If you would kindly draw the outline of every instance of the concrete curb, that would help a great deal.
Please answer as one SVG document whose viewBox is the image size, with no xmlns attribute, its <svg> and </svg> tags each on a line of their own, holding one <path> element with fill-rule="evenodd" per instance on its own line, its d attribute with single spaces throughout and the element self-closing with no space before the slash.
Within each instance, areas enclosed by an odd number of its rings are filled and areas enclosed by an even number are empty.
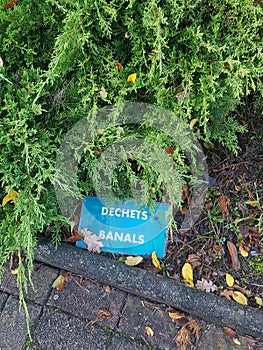
<svg viewBox="0 0 263 350">
<path fill-rule="evenodd" d="M 50 240 L 44 239 L 40 239 L 38 244 L 35 249 L 35 259 L 55 267 L 67 270 L 74 273 L 93 279 L 103 284 L 108 284 L 121 290 L 149 299 L 149 300 L 165 304 L 221 326 L 228 326 L 240 332 L 256 337 L 263 338 L 263 314 L 261 310 L 241 305 L 235 302 L 218 297 L 212 294 L 203 292 L 194 288 L 188 287 L 177 282 L 138 268 L 132 268 L 100 255 L 91 253 L 85 250 L 74 247 L 68 244 L 63 243 L 56 249 Z"/>
</svg>

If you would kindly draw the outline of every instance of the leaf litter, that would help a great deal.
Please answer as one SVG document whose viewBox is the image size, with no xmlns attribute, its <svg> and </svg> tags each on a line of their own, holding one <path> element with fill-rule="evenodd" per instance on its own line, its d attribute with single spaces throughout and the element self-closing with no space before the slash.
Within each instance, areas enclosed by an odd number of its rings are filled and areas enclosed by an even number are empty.
<svg viewBox="0 0 263 350">
<path fill-rule="evenodd" d="M 196 320 L 191 318 L 190 318 L 187 323 L 182 326 L 174 338 L 174 340 L 180 350 L 187 350 L 188 346 L 190 343 L 192 334 L 194 337 L 197 343 L 200 337 L 200 328 Z"/>
<path fill-rule="evenodd" d="M 86 323 L 87 326 L 92 325 L 99 322 L 111 319 L 112 317 L 112 315 L 110 311 L 106 309 L 98 309 L 100 310 L 96 310 L 96 312 L 98 316 L 94 319 Z"/>
</svg>

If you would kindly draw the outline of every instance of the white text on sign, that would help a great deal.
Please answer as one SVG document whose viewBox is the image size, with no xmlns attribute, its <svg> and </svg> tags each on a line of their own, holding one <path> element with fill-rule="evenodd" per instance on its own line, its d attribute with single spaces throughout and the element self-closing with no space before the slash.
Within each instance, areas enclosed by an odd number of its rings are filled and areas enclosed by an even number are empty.
<svg viewBox="0 0 263 350">
<path fill-rule="evenodd" d="M 120 232 L 114 231 L 116 232 L 108 231 L 107 234 L 104 230 L 100 230 L 99 233 L 100 238 L 102 239 L 114 241 L 127 242 L 135 244 L 143 244 L 144 242 L 144 235 L 139 235 L 127 233 Z"/>
<path fill-rule="evenodd" d="M 129 209 L 113 208 L 102 207 L 101 212 L 102 215 L 106 215 L 118 217 L 134 219 L 142 220 L 146 220 L 148 219 L 148 215 L 147 211 L 141 211 L 133 209 Z"/>
</svg>

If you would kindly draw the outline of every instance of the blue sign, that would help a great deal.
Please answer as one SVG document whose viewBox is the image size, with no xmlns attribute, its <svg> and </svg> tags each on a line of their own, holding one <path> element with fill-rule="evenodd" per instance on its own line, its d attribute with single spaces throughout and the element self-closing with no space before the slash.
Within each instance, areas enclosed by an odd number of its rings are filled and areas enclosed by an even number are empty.
<svg viewBox="0 0 263 350">
<path fill-rule="evenodd" d="M 148 255 L 155 251 L 157 256 L 160 258 L 165 257 L 167 220 L 166 215 L 169 208 L 169 204 L 157 203 L 154 209 L 150 210 L 148 206 L 138 207 L 135 200 L 124 201 L 120 200 L 110 204 L 106 199 L 94 197 L 86 196 L 83 201 L 81 214 L 78 231 L 83 235 L 83 240 L 77 241 L 76 246 L 99 252 L 100 250 L 110 252 L 131 255 Z"/>
</svg>

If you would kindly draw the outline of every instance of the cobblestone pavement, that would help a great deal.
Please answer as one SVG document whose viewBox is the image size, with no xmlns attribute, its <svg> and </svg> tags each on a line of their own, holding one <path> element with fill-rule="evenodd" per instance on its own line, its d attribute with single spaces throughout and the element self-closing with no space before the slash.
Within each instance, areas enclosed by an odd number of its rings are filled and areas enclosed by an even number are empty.
<svg viewBox="0 0 263 350">
<path fill-rule="evenodd" d="M 102 285 L 79 275 L 73 274 L 36 262 L 33 277 L 34 290 L 30 287 L 27 294 L 27 306 L 30 317 L 31 341 L 28 334 L 24 309 L 19 310 L 19 292 L 16 285 L 16 275 L 11 274 L 6 266 L 0 287 L 0 350 L 38 349 L 42 350 L 77 349 L 138 350 L 142 349 L 163 350 L 181 349 L 176 344 L 174 338 L 183 326 L 182 321 L 172 319 L 169 315 L 170 310 L 166 305 L 154 303 L 106 285 Z M 239 337 L 240 345 L 235 345 L 230 337 L 224 334 L 221 329 L 203 321 L 196 319 L 199 326 L 201 336 L 197 345 L 194 335 L 190 335 L 190 342 L 187 349 L 240 349 L 256 350 L 263 349 L 263 345 L 245 337 Z M 59 291 L 51 286 L 59 275 L 65 275 L 64 289 Z"/>
</svg>

